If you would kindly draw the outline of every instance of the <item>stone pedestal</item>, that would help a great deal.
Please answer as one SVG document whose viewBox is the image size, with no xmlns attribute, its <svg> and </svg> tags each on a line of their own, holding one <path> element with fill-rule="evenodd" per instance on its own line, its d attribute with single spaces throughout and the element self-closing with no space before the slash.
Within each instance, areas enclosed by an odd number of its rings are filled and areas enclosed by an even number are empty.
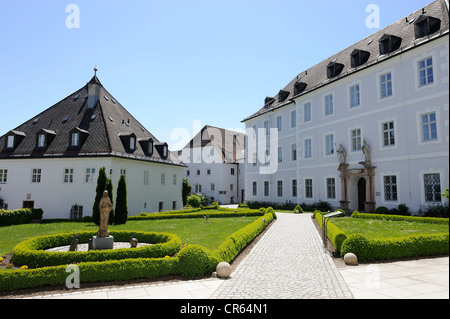
<svg viewBox="0 0 450 319">
<path fill-rule="evenodd" d="M 113 249 L 114 243 L 114 238 L 113 236 L 103 237 L 93 236 L 92 242 L 92 246 L 93 250 L 100 250 Z"/>
</svg>

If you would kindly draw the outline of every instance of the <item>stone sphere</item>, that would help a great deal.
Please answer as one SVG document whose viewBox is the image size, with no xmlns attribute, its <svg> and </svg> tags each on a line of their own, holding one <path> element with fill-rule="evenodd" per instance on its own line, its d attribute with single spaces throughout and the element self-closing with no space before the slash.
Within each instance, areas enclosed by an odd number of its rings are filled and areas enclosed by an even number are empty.
<svg viewBox="0 0 450 319">
<path fill-rule="evenodd" d="M 347 253 L 346 255 L 345 253 L 344 260 L 345 264 L 350 265 L 357 265 L 358 263 L 357 256 L 355 254 L 351 253 Z"/>
<path fill-rule="evenodd" d="M 227 278 L 231 275 L 232 269 L 230 264 L 226 262 L 222 262 L 218 264 L 216 268 L 217 276 L 221 278 Z"/>
</svg>

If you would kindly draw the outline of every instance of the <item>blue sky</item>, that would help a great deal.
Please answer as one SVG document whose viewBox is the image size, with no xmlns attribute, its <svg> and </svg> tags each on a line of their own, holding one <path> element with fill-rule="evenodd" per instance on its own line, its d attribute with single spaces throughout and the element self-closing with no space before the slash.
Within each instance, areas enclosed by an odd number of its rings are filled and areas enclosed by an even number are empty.
<svg viewBox="0 0 450 319">
<path fill-rule="evenodd" d="M 193 136 L 201 126 L 208 124 L 229 129 L 245 129 L 242 120 L 262 107 L 265 96 L 274 96 L 299 73 L 379 30 L 366 27 L 366 19 L 372 12 L 366 12 L 366 6 L 376 4 L 380 10 L 380 29 L 427 5 L 432 0 L 319 0 L 315 1 L 295 0 L 256 0 L 162 1 L 136 0 L 122 1 L 48 0 L 44 1 L 14 0 L 0 3 L 0 112 L 1 116 L 0 137 L 85 85 L 94 74 L 93 69 L 97 64 L 99 79 L 108 91 L 132 114 L 161 141 L 167 141 L 171 150 L 184 143 L 180 137 L 170 138 L 175 129 L 182 128 Z M 65 21 L 73 16 L 73 11 L 65 12 L 70 3 L 79 7 L 79 28 L 68 28 Z"/>
</svg>

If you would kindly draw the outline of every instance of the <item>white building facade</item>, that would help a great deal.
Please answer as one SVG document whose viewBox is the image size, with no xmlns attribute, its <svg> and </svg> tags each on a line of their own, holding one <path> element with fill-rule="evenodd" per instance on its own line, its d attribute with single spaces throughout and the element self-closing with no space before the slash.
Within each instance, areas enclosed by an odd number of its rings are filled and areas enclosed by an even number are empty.
<svg viewBox="0 0 450 319">
<path fill-rule="evenodd" d="M 266 98 L 265 107 L 245 120 L 250 145 L 252 141 L 261 147 L 247 147 L 246 188 L 247 200 L 277 203 L 312 203 L 324 200 L 334 207 L 349 210 L 374 211 L 377 206 L 396 208 L 400 204 L 406 204 L 413 213 L 423 204 L 444 203 L 446 199 L 441 194 L 449 183 L 449 64 L 448 7 L 446 1 L 437 1 L 363 40 L 306 71 L 302 72 L 274 98 Z M 278 136 L 267 145 L 268 138 L 274 134 Z"/>
</svg>

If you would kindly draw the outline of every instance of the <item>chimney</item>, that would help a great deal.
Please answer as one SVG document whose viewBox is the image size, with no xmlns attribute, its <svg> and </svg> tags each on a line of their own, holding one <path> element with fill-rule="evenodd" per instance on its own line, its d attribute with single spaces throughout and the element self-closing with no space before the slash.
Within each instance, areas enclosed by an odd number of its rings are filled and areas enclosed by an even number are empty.
<svg viewBox="0 0 450 319">
<path fill-rule="evenodd" d="M 95 74 L 93 78 L 88 82 L 88 96 L 87 109 L 91 109 L 95 107 L 97 104 L 99 100 L 100 94 L 101 84 L 96 75 L 97 69 L 98 68 L 94 68 Z"/>
</svg>

